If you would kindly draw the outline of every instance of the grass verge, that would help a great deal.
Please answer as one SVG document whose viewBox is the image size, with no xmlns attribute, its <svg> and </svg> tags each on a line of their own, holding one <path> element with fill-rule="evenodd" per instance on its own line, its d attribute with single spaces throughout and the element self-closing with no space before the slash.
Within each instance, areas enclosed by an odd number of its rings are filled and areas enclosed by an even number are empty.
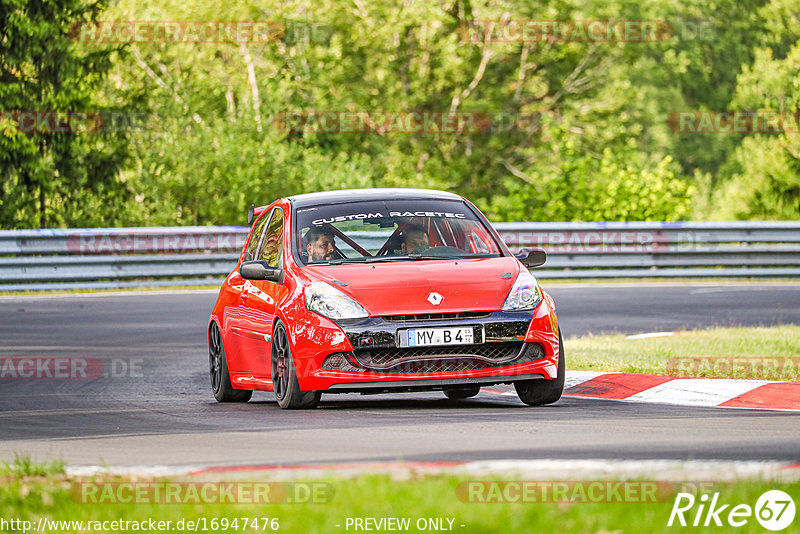
<svg viewBox="0 0 800 534">
<path fill-rule="evenodd" d="M 744 328 L 717 328 L 679 333 L 671 336 L 629 339 L 624 335 L 592 335 L 566 339 L 565 344 L 568 367 L 573 370 L 656 374 L 685 377 L 703 377 L 795 381 L 800 381 L 800 325 L 783 325 L 785 326 Z"/>
<path fill-rule="evenodd" d="M 41 519 L 48 532 L 126 532 L 152 529 L 152 525 L 112 524 L 111 521 L 164 522 L 158 531 L 177 532 L 187 531 L 325 533 L 364 530 L 354 528 L 354 519 L 408 518 L 407 532 L 446 530 L 467 533 L 513 533 L 536 532 L 585 533 L 668 533 L 677 529 L 667 525 L 678 491 L 692 491 L 683 485 L 661 486 L 658 492 L 615 492 L 610 489 L 615 481 L 604 481 L 600 491 L 592 492 L 589 480 L 574 482 L 556 499 L 554 482 L 525 483 L 531 492 L 514 491 L 514 484 L 485 478 L 480 481 L 452 475 L 413 477 L 409 480 L 397 480 L 385 475 L 367 475 L 354 478 L 272 483 L 270 495 L 283 495 L 280 503 L 238 504 L 210 504 L 201 497 L 199 502 L 187 492 L 185 482 L 181 487 L 181 504 L 151 504 L 154 493 L 122 492 L 131 479 L 77 480 L 62 475 L 26 476 L 15 474 L 0 478 L 0 519 L 30 522 L 8 530 L 37 529 Z M 694 519 L 703 492 L 710 497 L 718 491 L 718 505 L 730 504 L 719 519 L 726 522 L 726 514 L 734 505 L 745 504 L 754 509 L 760 496 L 769 490 L 781 489 L 797 500 L 800 496 L 800 482 L 739 481 L 734 483 L 693 485 L 697 505 L 684 515 L 689 525 Z M 104 488 L 99 495 L 117 495 L 112 500 L 137 495 L 126 504 L 87 502 L 83 486 Z M 756 517 L 752 516 L 736 532 L 764 532 Z M 308 487 L 325 488 L 324 497 L 309 498 Z M 176 484 L 162 479 L 158 481 L 137 481 L 139 489 L 144 484 Z M 287 503 L 286 496 L 306 495 L 297 503 Z M 626 486 L 648 484 L 654 482 L 628 481 Z M 677 530 L 709 531 L 690 527 Z M 60 521 L 73 521 L 69 524 L 51 523 Z M 284 492 L 273 491 L 282 486 Z M 476 482 L 478 491 L 471 490 Z"/>
<path fill-rule="evenodd" d="M 65 463 L 61 461 L 35 462 L 28 456 L 20 455 L 16 455 L 12 462 L 0 462 L 0 477 L 11 477 L 15 478 L 24 477 L 44 477 L 50 475 L 56 475 L 65 473 Z"/>
</svg>

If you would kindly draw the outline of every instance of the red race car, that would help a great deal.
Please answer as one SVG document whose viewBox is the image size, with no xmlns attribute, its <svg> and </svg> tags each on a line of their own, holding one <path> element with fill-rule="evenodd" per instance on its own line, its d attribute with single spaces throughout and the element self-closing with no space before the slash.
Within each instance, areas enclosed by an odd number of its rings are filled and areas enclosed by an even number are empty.
<svg viewBox="0 0 800 534">
<path fill-rule="evenodd" d="M 514 257 L 482 213 L 466 199 L 447 192 L 410 189 L 373 189 L 310 193 L 280 199 L 267 206 L 250 209 L 252 227 L 236 267 L 224 281 L 209 321 L 209 360 L 213 394 L 219 402 L 248 402 L 254 390 L 273 391 L 281 408 L 310 408 L 317 405 L 322 393 L 373 393 L 441 390 L 450 400 L 476 396 L 482 386 L 513 382 L 520 399 L 529 406 L 557 402 L 564 387 L 565 363 L 554 303 L 526 268 L 544 264 L 545 252 L 536 250 Z"/>
</svg>

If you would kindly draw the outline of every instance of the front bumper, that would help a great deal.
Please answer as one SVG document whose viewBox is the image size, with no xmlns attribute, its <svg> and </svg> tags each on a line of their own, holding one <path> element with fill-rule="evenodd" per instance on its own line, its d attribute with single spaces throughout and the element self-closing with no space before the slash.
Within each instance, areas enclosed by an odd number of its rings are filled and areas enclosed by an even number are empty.
<svg viewBox="0 0 800 534">
<path fill-rule="evenodd" d="M 520 380 L 542 379 L 544 375 L 537 373 L 520 375 L 502 375 L 483 377 L 466 377 L 443 379 L 429 379 L 383 380 L 375 382 L 359 382 L 334 384 L 325 392 L 332 393 L 339 393 L 358 392 L 366 394 L 375 393 L 406 392 L 439 390 L 448 387 L 471 386 L 489 386 L 504 383 L 509 383 Z"/>
<path fill-rule="evenodd" d="M 313 325 L 316 337 L 320 337 L 320 329 L 331 330 L 330 334 L 322 337 L 339 341 L 326 347 L 315 346 L 295 347 L 294 354 L 301 389 L 326 391 L 331 393 L 357 391 L 370 392 L 432 390 L 461 385 L 488 385 L 540 378 L 551 379 L 556 377 L 559 351 L 557 326 L 552 300 L 548 297 L 532 312 L 489 312 L 483 313 L 380 317 L 335 322 L 324 320 Z M 445 327 L 473 326 L 486 332 L 482 344 L 417 348 L 399 347 L 399 332 L 409 328 Z M 345 358 L 348 365 L 331 369 L 328 357 L 333 355 Z"/>
</svg>

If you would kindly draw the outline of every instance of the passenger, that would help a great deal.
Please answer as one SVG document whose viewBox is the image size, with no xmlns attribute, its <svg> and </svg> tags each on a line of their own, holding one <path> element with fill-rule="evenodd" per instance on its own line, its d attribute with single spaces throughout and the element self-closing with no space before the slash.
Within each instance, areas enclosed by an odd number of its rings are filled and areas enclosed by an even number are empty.
<svg viewBox="0 0 800 534">
<path fill-rule="evenodd" d="M 401 237 L 401 251 L 405 254 L 422 251 L 430 247 L 429 238 L 425 228 L 419 225 L 413 225 L 406 228 Z"/>
</svg>

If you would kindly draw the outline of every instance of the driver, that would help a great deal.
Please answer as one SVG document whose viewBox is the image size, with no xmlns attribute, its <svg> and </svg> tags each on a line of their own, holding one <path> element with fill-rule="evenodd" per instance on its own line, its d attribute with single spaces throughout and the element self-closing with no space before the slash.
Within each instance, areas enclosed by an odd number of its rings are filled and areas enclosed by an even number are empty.
<svg viewBox="0 0 800 534">
<path fill-rule="evenodd" d="M 420 249 L 425 249 L 430 247 L 429 238 L 426 229 L 419 225 L 412 225 L 406 228 L 401 237 L 401 249 L 404 254 L 408 254 Z"/>
<path fill-rule="evenodd" d="M 329 261 L 334 257 L 335 247 L 335 238 L 333 232 L 326 228 L 316 226 L 309 229 L 304 236 L 304 240 L 306 243 L 306 251 L 310 262 L 318 262 Z"/>
</svg>

